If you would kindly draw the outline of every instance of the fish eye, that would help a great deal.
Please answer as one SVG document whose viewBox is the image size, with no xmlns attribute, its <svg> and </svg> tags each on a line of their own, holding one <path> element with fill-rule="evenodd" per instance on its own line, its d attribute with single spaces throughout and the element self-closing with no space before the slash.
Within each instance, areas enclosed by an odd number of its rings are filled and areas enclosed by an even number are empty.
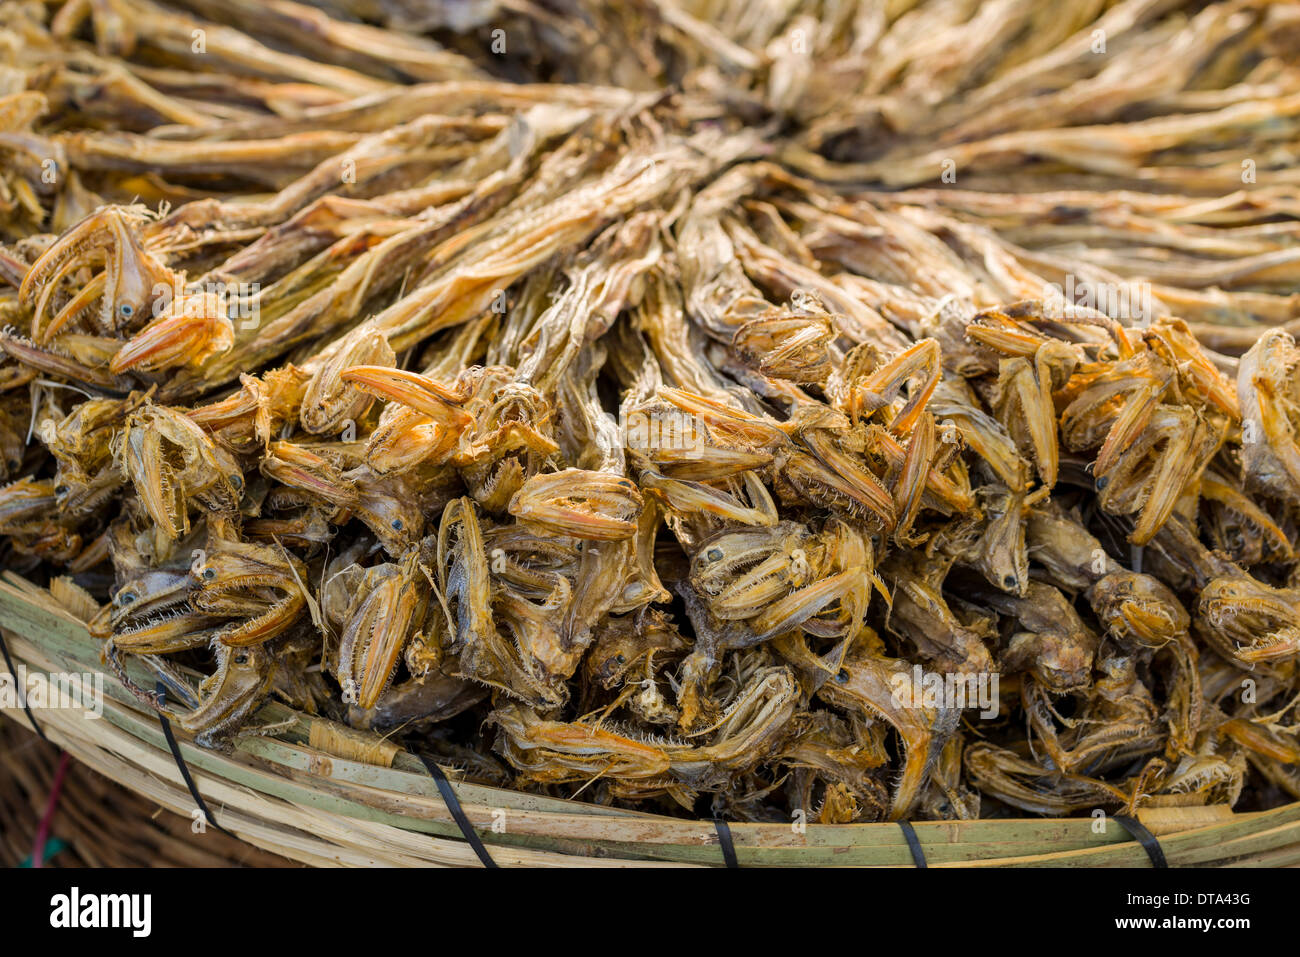
<svg viewBox="0 0 1300 957">
<path fill-rule="evenodd" d="M 118 603 L 123 605 L 131 603 L 135 601 L 137 597 L 134 592 L 127 591 L 119 593 L 116 599 Z"/>
<path fill-rule="evenodd" d="M 248 660 L 248 655 L 244 653 L 241 653 L 234 658 L 234 663 L 238 665 L 242 665 L 247 664 Z"/>
<path fill-rule="evenodd" d="M 239 489 L 243 487 L 243 483 L 242 476 L 237 475 L 233 475 L 231 479 L 231 483 L 234 488 Z"/>
<path fill-rule="evenodd" d="M 202 573 L 202 577 L 206 580 L 211 580 L 216 577 L 216 573 L 214 569 L 209 568 L 205 568 Z"/>
<path fill-rule="evenodd" d="M 1096 479 L 1095 486 L 1098 491 L 1104 490 L 1109 482 L 1109 476 L 1103 476 Z"/>
<path fill-rule="evenodd" d="M 130 318 L 134 313 L 134 307 L 129 303 L 124 302 L 119 304 L 118 311 L 120 315 L 126 318 Z"/>
<path fill-rule="evenodd" d="M 1018 580 L 1016 576 L 1008 573 L 1003 580 L 1003 586 L 1006 588 L 1014 588 L 1017 584 Z"/>
<path fill-rule="evenodd" d="M 721 560 L 723 556 L 722 549 L 714 548 L 709 550 L 706 556 L 709 561 L 714 562 Z"/>
<path fill-rule="evenodd" d="M 392 521 L 391 525 L 394 530 L 401 531 L 404 525 L 401 519 L 396 519 Z"/>
<path fill-rule="evenodd" d="M 54 488 L 55 495 L 63 495 L 67 493 L 68 489 L 66 485 L 59 485 Z"/>
<path fill-rule="evenodd" d="M 626 660 L 625 656 L 621 653 L 616 655 L 615 659 L 618 664 L 625 664 Z"/>
<path fill-rule="evenodd" d="M 849 675 L 846 669 L 841 669 L 835 677 L 836 683 L 845 684 L 849 681 Z"/>
</svg>

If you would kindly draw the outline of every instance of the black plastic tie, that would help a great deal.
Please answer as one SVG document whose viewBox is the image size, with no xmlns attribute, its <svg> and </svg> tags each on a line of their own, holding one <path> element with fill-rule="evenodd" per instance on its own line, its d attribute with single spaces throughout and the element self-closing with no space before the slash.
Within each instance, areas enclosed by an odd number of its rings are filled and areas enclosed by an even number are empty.
<svg viewBox="0 0 1300 957">
<path fill-rule="evenodd" d="M 422 753 L 418 756 L 434 779 L 443 800 L 465 839 L 471 847 L 485 868 L 499 868 L 498 864 L 493 860 L 463 809 L 452 785 L 443 771 L 433 759 Z"/>
</svg>

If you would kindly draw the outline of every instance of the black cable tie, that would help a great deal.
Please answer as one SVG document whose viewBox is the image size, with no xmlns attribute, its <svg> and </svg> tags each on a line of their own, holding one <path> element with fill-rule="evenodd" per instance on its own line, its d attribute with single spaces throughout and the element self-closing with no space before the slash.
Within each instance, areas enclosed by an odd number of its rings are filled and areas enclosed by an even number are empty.
<svg viewBox="0 0 1300 957">
<path fill-rule="evenodd" d="M 726 868 L 739 868 L 733 837 L 728 824 L 720 818 L 714 818 L 712 822 L 718 837 L 719 843 L 724 859 Z"/>
<path fill-rule="evenodd" d="M 1117 822 L 1143 847 L 1151 861 L 1154 868 L 1168 868 L 1168 863 L 1159 842 L 1153 833 L 1144 825 L 1134 817 L 1116 814 L 1111 817 Z"/>
<path fill-rule="evenodd" d="M 498 868 L 499 866 L 490 856 L 480 837 L 467 817 L 451 784 L 444 772 L 433 759 L 424 754 L 418 756 L 434 779 L 445 804 L 463 835 L 485 868 Z"/>
<path fill-rule="evenodd" d="M 166 687 L 160 680 L 156 685 L 155 691 L 158 701 L 158 714 L 161 727 L 170 750 L 185 783 L 197 806 L 201 811 L 207 823 L 217 830 L 239 841 L 239 838 L 218 824 L 199 793 L 181 752 L 166 714 L 161 709 L 166 705 Z"/>
<path fill-rule="evenodd" d="M 9 672 L 12 676 L 15 686 L 15 692 L 22 702 L 23 708 L 33 729 L 42 740 L 49 741 L 42 729 L 35 719 L 27 699 L 25 689 L 18 688 L 19 676 L 13 664 L 7 644 L 3 636 L 3 631 L 0 631 L 0 650 L 3 654 L 4 660 Z"/>
<path fill-rule="evenodd" d="M 910 822 L 901 819 L 898 823 L 907 842 L 911 856 L 916 867 L 922 869 L 928 868 L 928 864 L 919 838 Z"/>
</svg>

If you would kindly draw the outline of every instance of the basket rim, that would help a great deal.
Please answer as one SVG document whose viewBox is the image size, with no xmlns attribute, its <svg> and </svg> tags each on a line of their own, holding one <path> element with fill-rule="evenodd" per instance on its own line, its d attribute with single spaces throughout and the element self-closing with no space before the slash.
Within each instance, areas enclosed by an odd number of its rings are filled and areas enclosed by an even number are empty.
<svg viewBox="0 0 1300 957">
<path fill-rule="evenodd" d="M 273 701 L 258 713 L 270 722 L 295 722 L 275 736 L 242 738 L 229 755 L 198 747 L 189 735 L 175 729 L 185 761 L 209 789 L 216 780 L 355 822 L 365 822 L 466 845 L 427 771 L 416 756 L 401 750 L 389 768 L 350 759 L 310 746 L 312 724 L 328 720 L 304 715 Z M 633 863 L 722 864 L 718 835 L 712 822 L 589 804 L 456 780 L 458 772 L 449 768 L 453 787 L 470 821 L 494 853 L 514 848 Z M 1118 826 L 1097 833 L 1092 818 L 1020 818 L 911 822 L 931 865 L 998 866 L 1105 863 L 1148 865 L 1145 852 Z M 106 726 L 171 760 L 157 720 L 101 665 L 100 646 L 81 622 L 55 603 L 48 592 L 9 571 L 0 576 L 0 626 L 16 639 L 9 644 L 16 659 L 41 667 L 74 665 L 78 673 L 104 674 L 104 721 L 80 723 Z M 1300 860 L 1300 800 L 1268 811 L 1235 812 L 1225 806 L 1139 809 L 1138 818 L 1160 838 L 1172 863 L 1228 860 L 1296 845 Z M 729 826 L 742 864 L 840 863 L 912 866 L 906 837 L 898 822 L 807 824 L 733 822 Z M 500 834 L 492 827 L 500 814 L 509 819 L 509 831 Z M 143 681 L 151 673 L 132 660 L 127 667 Z M 4 711 L 26 725 L 20 709 Z"/>
</svg>

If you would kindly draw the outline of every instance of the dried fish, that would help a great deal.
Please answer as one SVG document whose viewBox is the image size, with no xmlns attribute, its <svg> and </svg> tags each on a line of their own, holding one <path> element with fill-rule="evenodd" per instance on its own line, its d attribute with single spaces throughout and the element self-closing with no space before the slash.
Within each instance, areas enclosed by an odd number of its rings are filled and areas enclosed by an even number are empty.
<svg viewBox="0 0 1300 957">
<path fill-rule="evenodd" d="M 1295 174 L 1300 108 L 1295 11 L 1264 0 L 826 2 L 722 0 L 433 4 L 388 0 L 56 0 L 0 10 L 0 554 L 7 567 L 51 584 L 104 642 L 106 661 L 146 705 L 161 706 L 123 667 L 135 655 L 169 687 L 170 715 L 207 748 L 259 731 L 257 711 L 269 697 L 451 757 L 476 780 L 629 807 L 770 821 L 800 812 L 821 823 L 1126 809 L 1300 797 L 1300 442 L 1300 205 Z"/>
</svg>

